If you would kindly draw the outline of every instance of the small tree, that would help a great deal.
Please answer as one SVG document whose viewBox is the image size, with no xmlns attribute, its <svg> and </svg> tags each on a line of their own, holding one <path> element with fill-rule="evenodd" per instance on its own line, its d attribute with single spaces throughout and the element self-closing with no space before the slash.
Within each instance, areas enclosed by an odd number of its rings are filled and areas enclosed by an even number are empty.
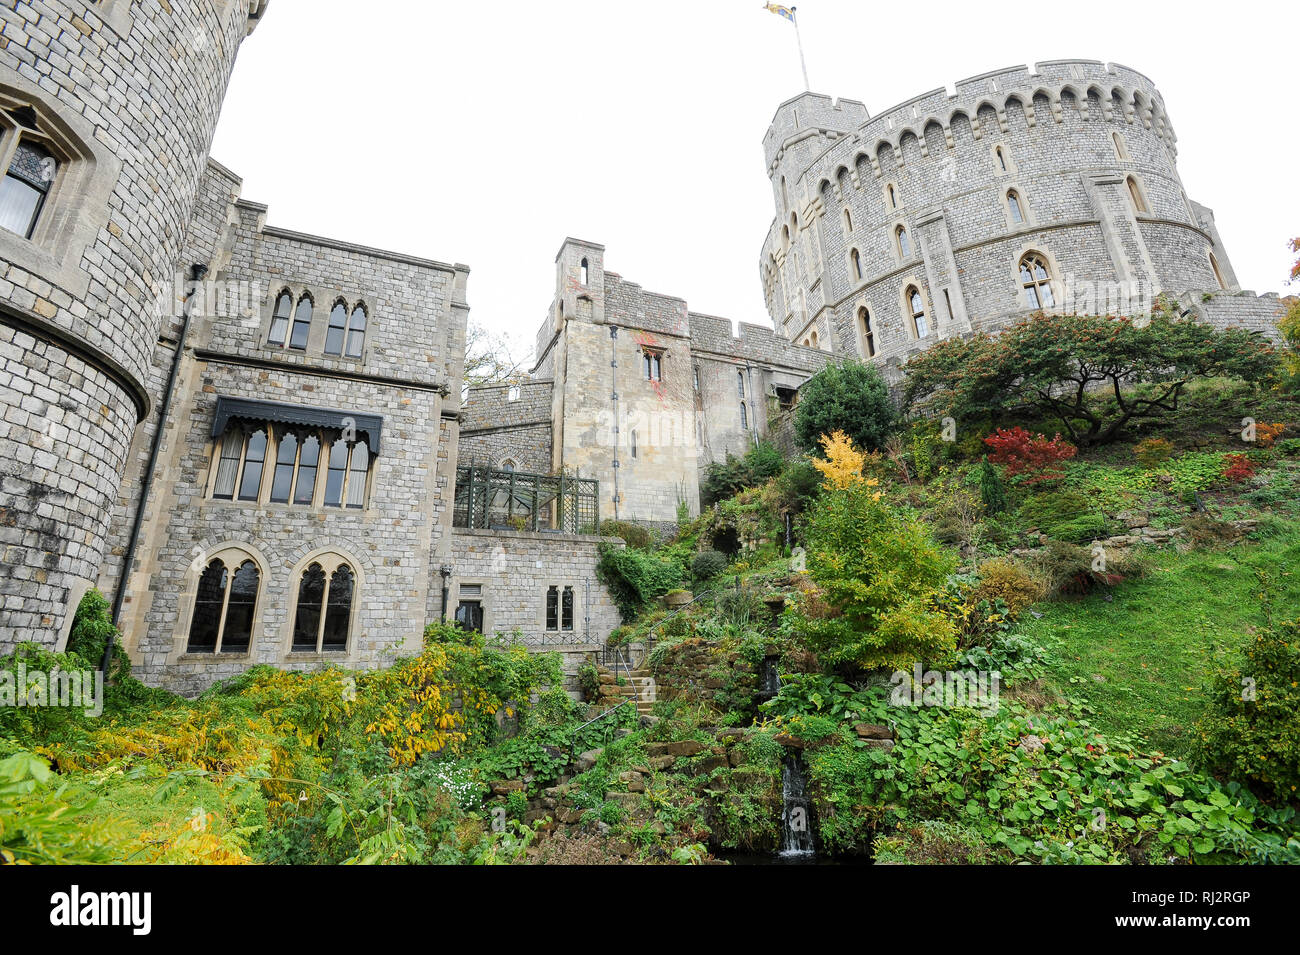
<svg viewBox="0 0 1300 955">
<path fill-rule="evenodd" d="M 1220 376 L 1261 383 L 1271 377 L 1278 364 L 1273 350 L 1260 335 L 1235 328 L 1220 330 L 1200 321 L 1177 319 L 1158 311 L 1144 325 L 1127 318 L 1076 315 L 1050 316 L 1040 313 L 993 336 L 944 339 L 910 361 L 905 368 L 904 405 L 937 415 L 950 415 L 959 419 L 1002 418 L 1023 408 L 1058 419 L 1073 444 L 1086 446 L 1106 443 L 1117 438 L 1132 421 L 1159 418 L 1175 410 L 1189 380 Z"/>
<path fill-rule="evenodd" d="M 800 446 L 807 450 L 817 450 L 821 436 L 841 431 L 860 447 L 867 450 L 879 449 L 894 426 L 896 419 L 896 410 L 890 398 L 885 381 L 875 366 L 848 360 L 830 364 L 802 386 L 794 421 L 795 433 Z"/>
<path fill-rule="evenodd" d="M 950 619 L 935 610 L 934 598 L 956 565 L 954 557 L 937 546 L 917 518 L 890 510 L 873 479 L 861 477 L 861 452 L 854 461 L 845 451 L 847 443 L 831 437 L 824 442 L 833 459 L 823 468 L 829 483 L 808 515 L 807 534 L 808 570 L 821 592 L 809 606 L 791 612 L 791 623 L 823 661 L 866 668 L 905 669 L 918 659 L 941 660 L 955 648 L 955 632 Z"/>
</svg>

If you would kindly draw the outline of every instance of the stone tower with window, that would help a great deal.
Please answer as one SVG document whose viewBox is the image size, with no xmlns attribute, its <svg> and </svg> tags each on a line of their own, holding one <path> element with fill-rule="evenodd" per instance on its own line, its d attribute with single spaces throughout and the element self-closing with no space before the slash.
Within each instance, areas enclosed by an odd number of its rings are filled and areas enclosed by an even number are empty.
<svg viewBox="0 0 1300 955">
<path fill-rule="evenodd" d="M 940 87 L 871 117 L 861 103 L 806 92 L 780 105 L 763 141 L 776 210 L 759 261 L 767 309 L 779 334 L 801 344 L 878 362 L 895 380 L 907 358 L 940 338 L 998 328 L 1041 309 L 1084 313 L 1144 314 L 1157 293 L 1171 294 L 1206 320 L 1272 332 L 1279 306 L 1276 296 L 1241 291 L 1210 211 L 1188 198 L 1176 166 L 1176 137 L 1162 98 L 1149 78 L 1124 66 L 1072 59 L 1004 69 L 957 82 L 953 95 Z"/>
<path fill-rule="evenodd" d="M 0 544 L 6 571 L 0 577 L 0 652 L 25 639 L 56 646 L 66 639 L 72 609 L 100 571 L 113 501 L 134 435 L 156 406 L 153 355 L 164 317 L 175 309 L 173 280 L 199 185 L 218 114 L 239 46 L 260 20 L 267 0 L 191 3 L 121 0 L 18 2 L 0 8 L 0 318 Z"/>
</svg>

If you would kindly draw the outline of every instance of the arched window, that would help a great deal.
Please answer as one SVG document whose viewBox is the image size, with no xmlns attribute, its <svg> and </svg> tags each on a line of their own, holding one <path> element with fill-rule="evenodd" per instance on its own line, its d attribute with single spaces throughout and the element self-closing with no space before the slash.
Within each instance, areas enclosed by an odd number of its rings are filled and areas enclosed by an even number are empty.
<svg viewBox="0 0 1300 955">
<path fill-rule="evenodd" d="M 851 266 L 852 276 L 855 281 L 861 281 L 863 277 L 859 249 L 853 248 L 850 253 Z"/>
<path fill-rule="evenodd" d="M 916 286 L 909 286 L 904 294 L 910 314 L 911 325 L 914 336 L 919 339 L 928 336 L 928 323 L 924 305 L 924 299 Z"/>
<path fill-rule="evenodd" d="M 246 653 L 249 649 L 259 587 L 260 575 L 256 564 L 249 558 L 239 564 L 233 575 L 220 557 L 211 561 L 200 576 L 187 644 L 187 653 Z"/>
<path fill-rule="evenodd" d="M 871 323 L 871 318 L 868 309 L 864 306 L 859 308 L 858 313 L 859 323 L 862 331 L 864 348 L 867 357 L 871 357 L 875 356 L 874 334 Z"/>
<path fill-rule="evenodd" d="M 366 499 L 366 486 L 370 463 L 370 454 L 367 443 L 363 441 L 356 441 L 351 450 L 349 471 L 347 481 L 346 499 L 348 508 L 360 509 L 364 508 Z"/>
<path fill-rule="evenodd" d="M 901 258 L 908 258 L 911 254 L 911 244 L 906 228 L 900 225 L 895 229 L 895 234 L 898 252 Z"/>
<path fill-rule="evenodd" d="M 304 293 L 298 302 L 294 315 L 288 346 L 293 349 L 305 350 L 308 342 L 313 309 L 313 302 L 309 293 Z"/>
<path fill-rule="evenodd" d="M 29 239 L 33 234 L 57 172 L 58 164 L 52 153 L 39 142 L 20 137 L 4 176 L 0 181 L 0 227 Z M 16 131 L 8 134 L 22 136 L 24 131 L 20 125 Z"/>
<path fill-rule="evenodd" d="M 289 503 L 295 468 L 298 460 L 299 440 L 294 433 L 285 433 L 279 437 L 270 495 L 270 501 L 274 503 Z"/>
<path fill-rule="evenodd" d="M 637 436 L 637 431 L 634 429 L 630 431 L 629 437 L 630 453 L 632 458 L 636 458 L 638 453 Z"/>
<path fill-rule="evenodd" d="M 345 301 L 339 300 L 333 306 L 330 313 L 324 351 L 327 355 L 342 355 L 347 328 L 347 307 Z"/>
<path fill-rule="evenodd" d="M 584 286 L 588 285 L 589 279 L 589 268 L 587 258 L 582 258 L 580 265 L 580 283 Z"/>
<path fill-rule="evenodd" d="M 360 358 L 363 352 L 367 323 L 367 314 L 364 304 L 358 303 L 352 312 L 348 328 L 346 351 L 346 356 L 352 358 Z"/>
<path fill-rule="evenodd" d="M 1002 147 L 998 146 L 995 150 L 995 154 L 1000 167 L 1000 171 L 1004 173 L 1008 171 L 1008 168 L 1004 151 Z"/>
<path fill-rule="evenodd" d="M 1148 208 L 1137 181 L 1134 177 L 1130 176 L 1126 180 L 1130 196 L 1135 212 L 1142 214 L 1148 213 Z"/>
<path fill-rule="evenodd" d="M 310 505 L 314 499 L 314 493 L 319 461 L 321 443 L 319 437 L 312 435 L 304 439 L 301 446 L 293 499 L 293 503 Z"/>
<path fill-rule="evenodd" d="M 1019 264 L 1019 274 L 1028 308 L 1047 308 L 1054 307 L 1054 298 L 1051 287 L 1051 276 L 1045 260 L 1040 254 L 1032 252 L 1023 256 Z"/>
<path fill-rule="evenodd" d="M 277 298 L 268 337 L 268 344 L 281 346 L 285 344 L 293 301 L 290 292 L 286 289 L 281 292 Z"/>
<path fill-rule="evenodd" d="M 843 211 L 843 221 L 845 230 L 847 233 L 851 233 L 853 229 L 851 210 L 846 207 Z"/>
<path fill-rule="evenodd" d="M 1216 258 L 1212 252 L 1209 255 L 1209 260 L 1216 280 L 1220 289 L 1225 289 L 1228 287 Z"/>
<path fill-rule="evenodd" d="M 251 432 L 234 425 L 228 427 L 222 437 L 217 459 L 212 495 L 214 499 L 234 500 L 237 493 L 240 500 L 254 501 L 258 499 L 267 444 L 267 432 L 263 428 Z"/>
<path fill-rule="evenodd" d="M 355 584 L 355 575 L 350 565 L 338 557 L 330 555 L 312 562 L 303 572 L 299 582 L 291 649 L 295 652 L 341 652 L 346 650 L 351 623 Z"/>
<path fill-rule="evenodd" d="M 1011 219 L 1014 224 L 1023 223 L 1024 219 L 1018 194 L 1015 190 L 1009 190 L 1006 194 L 1006 200 Z"/>
<path fill-rule="evenodd" d="M 738 394 L 741 399 L 744 399 L 745 395 L 745 383 L 743 370 L 737 373 L 738 389 Z"/>
<path fill-rule="evenodd" d="M 1116 158 L 1121 161 L 1127 161 L 1129 158 L 1125 144 L 1121 135 L 1117 132 L 1112 132 L 1112 135 Z"/>
<path fill-rule="evenodd" d="M 788 226 L 783 226 L 782 239 L 783 250 L 788 252 L 790 245 L 790 231 Z"/>
<path fill-rule="evenodd" d="M 891 208 L 897 208 L 897 195 L 895 187 L 892 183 L 887 186 L 887 193 Z"/>
<path fill-rule="evenodd" d="M 501 462 L 500 469 L 507 472 L 514 472 L 516 469 L 516 465 L 513 459 L 507 458 Z"/>
<path fill-rule="evenodd" d="M 747 431 L 749 426 L 748 421 L 748 414 L 746 405 L 743 401 L 740 405 L 740 418 L 742 430 Z"/>
</svg>

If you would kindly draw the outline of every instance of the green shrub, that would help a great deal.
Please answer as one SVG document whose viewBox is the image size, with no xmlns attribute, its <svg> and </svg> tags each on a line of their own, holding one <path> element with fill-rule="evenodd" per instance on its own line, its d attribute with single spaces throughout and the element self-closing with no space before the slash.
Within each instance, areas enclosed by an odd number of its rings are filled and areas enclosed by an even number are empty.
<svg viewBox="0 0 1300 955">
<path fill-rule="evenodd" d="M 777 476 L 783 469 L 785 462 L 779 450 L 769 442 L 762 441 L 740 458 L 728 452 L 725 461 L 711 463 L 706 470 L 700 490 L 702 504 L 708 506 L 733 496 L 744 489 L 760 485 Z"/>
<path fill-rule="evenodd" d="M 904 669 L 917 659 L 939 660 L 955 649 L 955 632 L 951 621 L 932 606 L 956 563 L 953 555 L 938 548 L 917 518 L 891 510 L 869 483 L 860 481 L 844 489 L 825 491 L 808 519 L 808 568 L 822 595 L 787 611 L 786 619 L 825 663 L 846 663 L 865 668 Z"/>
<path fill-rule="evenodd" d="M 1077 491 L 1067 490 L 1033 495 L 1022 504 L 1017 515 L 1018 521 L 1025 530 L 1036 528 L 1050 538 L 1071 543 L 1083 543 L 1107 536 L 1107 523 L 1104 515 L 1097 510 L 1094 502 L 1088 496 Z"/>
<path fill-rule="evenodd" d="M 640 549 L 601 545 L 596 575 L 607 587 L 624 620 L 630 622 L 649 606 L 651 602 L 670 590 L 680 586 L 685 576 L 685 569 L 680 562 L 668 556 L 651 553 Z"/>
<path fill-rule="evenodd" d="M 1090 592 L 1102 585 L 1115 585 L 1126 579 L 1142 576 L 1146 568 L 1145 558 L 1135 549 L 1111 549 L 1104 552 L 1104 565 L 1089 547 L 1081 547 L 1053 538 L 1034 558 L 1033 568 L 1036 577 L 1043 586 L 1045 595 L 1051 597 L 1062 593 L 1081 594 Z"/>
<path fill-rule="evenodd" d="M 987 514 L 998 514 L 1007 509 L 1007 498 L 1005 488 L 997 468 L 986 458 L 982 463 L 978 471 L 978 483 L 982 505 Z"/>
<path fill-rule="evenodd" d="M 624 540 L 628 547 L 639 548 L 646 548 L 651 546 L 655 539 L 651 531 L 644 526 L 626 521 L 618 521 L 610 519 L 601 522 L 600 527 L 601 536 L 618 537 Z"/>
<path fill-rule="evenodd" d="M 1154 468 L 1168 460 L 1172 456 L 1173 448 L 1172 443 L 1165 439 L 1153 437 L 1139 442 L 1134 448 L 1134 455 L 1142 467 L 1150 469 Z"/>
<path fill-rule="evenodd" d="M 79 603 L 71 626 L 66 649 L 68 653 L 74 653 L 90 667 L 97 667 L 101 664 L 106 642 L 113 639 L 114 644 L 109 673 L 110 679 L 115 682 L 128 677 L 130 672 L 130 661 L 120 641 L 120 635 L 110 618 L 108 601 L 100 591 L 92 589 L 84 594 Z"/>
<path fill-rule="evenodd" d="M 780 510 L 793 514 L 801 514 L 816 496 L 820 489 L 823 477 L 821 473 L 806 456 L 789 462 L 774 482 Z"/>
<path fill-rule="evenodd" d="M 843 432 L 860 448 L 867 451 L 880 449 L 895 424 L 896 412 L 883 377 L 875 366 L 848 360 L 828 365 L 802 386 L 794 423 L 796 438 L 803 449 L 820 453 L 819 439 L 838 430 Z"/>
<path fill-rule="evenodd" d="M 696 581 L 707 582 L 726 569 L 728 562 L 726 556 L 716 550 L 707 550 L 696 554 L 691 563 L 691 572 Z"/>
<path fill-rule="evenodd" d="M 1213 772 L 1227 779 L 1246 781 L 1260 796 L 1300 805 L 1300 687 L 1296 686 L 1300 668 L 1300 619 L 1260 628 L 1242 649 L 1241 655 L 1217 675 L 1211 687 L 1207 714 L 1199 723 L 1193 744 L 1199 758 Z"/>
</svg>

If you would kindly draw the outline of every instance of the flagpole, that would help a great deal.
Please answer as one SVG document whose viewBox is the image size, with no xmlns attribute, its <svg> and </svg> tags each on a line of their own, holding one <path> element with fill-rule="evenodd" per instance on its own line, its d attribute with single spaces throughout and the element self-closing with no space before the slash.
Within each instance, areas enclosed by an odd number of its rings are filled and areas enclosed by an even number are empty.
<svg viewBox="0 0 1300 955">
<path fill-rule="evenodd" d="M 803 77 L 805 84 L 805 90 L 811 91 L 811 85 L 809 81 L 806 66 L 801 40 L 797 18 L 797 7 L 790 6 L 791 18 L 796 30 L 796 37 Z"/>
</svg>

